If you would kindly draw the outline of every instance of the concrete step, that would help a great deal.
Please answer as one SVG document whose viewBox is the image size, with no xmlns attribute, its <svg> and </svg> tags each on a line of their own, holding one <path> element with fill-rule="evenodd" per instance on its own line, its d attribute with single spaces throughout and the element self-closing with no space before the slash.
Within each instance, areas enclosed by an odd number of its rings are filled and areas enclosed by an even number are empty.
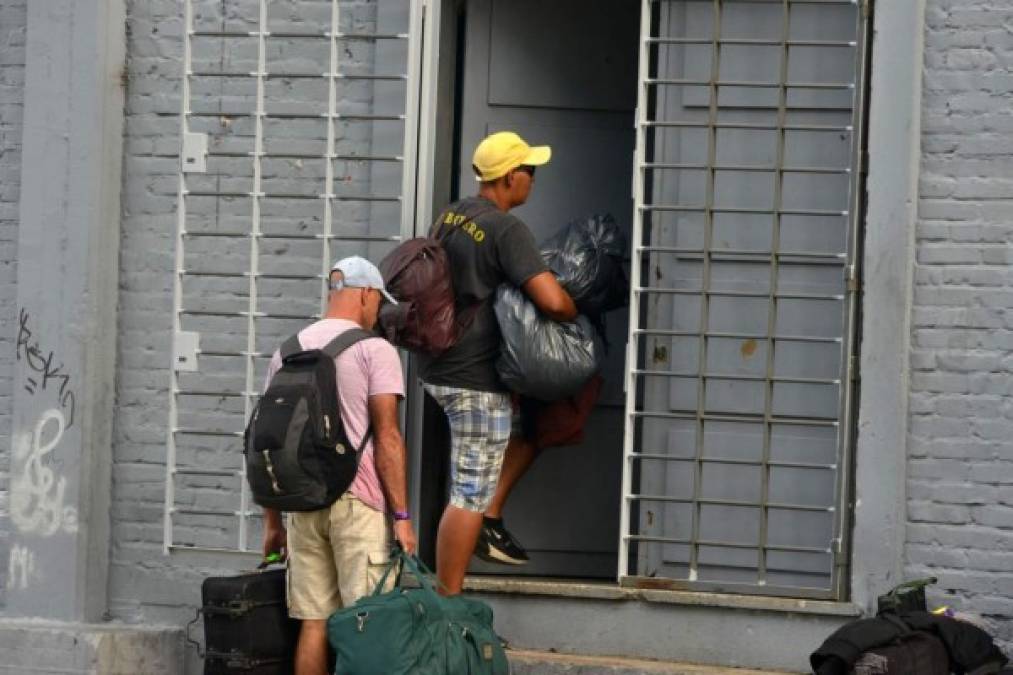
<svg viewBox="0 0 1013 675">
<path fill-rule="evenodd" d="M 519 649 L 507 649 L 507 655 L 510 662 L 512 675 L 793 675 L 784 671 L 776 671 L 744 669 L 619 657 L 604 657 L 575 655 Z"/>
</svg>

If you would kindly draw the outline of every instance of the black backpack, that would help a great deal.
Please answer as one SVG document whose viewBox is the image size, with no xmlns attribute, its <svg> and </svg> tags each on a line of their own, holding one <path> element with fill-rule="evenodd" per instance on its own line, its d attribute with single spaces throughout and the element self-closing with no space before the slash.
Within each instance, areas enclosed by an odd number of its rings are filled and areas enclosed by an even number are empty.
<svg viewBox="0 0 1013 675">
<path fill-rule="evenodd" d="M 346 349 L 358 342 L 377 335 L 361 329 L 348 329 L 321 349 L 303 350 L 297 335 L 291 336 L 281 347 L 282 366 L 275 374 L 252 414 L 245 433 L 244 450 L 247 477 L 254 500 L 259 506 L 285 511 L 313 511 L 329 507 L 349 488 L 357 472 L 360 452 L 372 434 L 371 427 L 358 448 L 351 446 L 341 417 L 338 399 L 335 358 Z"/>
</svg>

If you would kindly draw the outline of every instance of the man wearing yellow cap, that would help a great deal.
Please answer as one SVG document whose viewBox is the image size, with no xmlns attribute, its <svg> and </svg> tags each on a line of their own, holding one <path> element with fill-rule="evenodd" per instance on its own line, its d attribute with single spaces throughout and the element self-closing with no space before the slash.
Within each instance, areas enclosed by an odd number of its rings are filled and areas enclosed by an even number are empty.
<svg viewBox="0 0 1013 675">
<path fill-rule="evenodd" d="M 451 430 L 450 497 L 439 526 L 437 541 L 437 574 L 448 594 L 459 594 L 470 558 L 476 550 L 484 559 L 522 565 L 528 558 L 505 529 L 499 513 L 508 492 L 534 459 L 535 449 L 519 436 L 511 437 L 512 421 L 511 396 L 494 369 L 502 339 L 492 306 L 497 286 L 505 282 L 520 287 L 546 316 L 558 321 L 571 321 L 577 316 L 576 306 L 545 264 L 528 227 L 508 211 L 527 202 L 532 186 L 536 167 L 548 163 L 552 150 L 547 146 L 531 147 L 514 132 L 498 132 L 484 139 L 474 151 L 473 166 L 479 186 L 478 194 L 449 205 L 433 224 L 432 233 L 441 237 L 450 260 L 458 311 L 462 316 L 474 315 L 455 346 L 437 357 L 422 359 L 421 375 L 427 392 L 435 398 L 447 415 Z"/>
</svg>

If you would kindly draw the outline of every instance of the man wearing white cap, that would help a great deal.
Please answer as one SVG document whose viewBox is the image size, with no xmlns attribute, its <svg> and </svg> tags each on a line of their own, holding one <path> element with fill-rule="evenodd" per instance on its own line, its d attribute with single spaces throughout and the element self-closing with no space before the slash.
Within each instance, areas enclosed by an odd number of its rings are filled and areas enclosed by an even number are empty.
<svg viewBox="0 0 1013 675">
<path fill-rule="evenodd" d="M 278 510 L 264 509 L 264 556 L 287 549 L 289 570 L 288 599 L 290 616 L 303 620 L 296 656 L 296 675 L 324 675 L 327 671 L 326 619 L 338 608 L 349 606 L 375 588 L 386 566 L 390 547 L 390 519 L 395 538 L 407 552 L 415 552 L 416 540 L 408 511 L 406 453 L 399 427 L 398 404 L 404 393 L 401 364 L 395 348 L 380 337 L 361 340 L 339 354 L 335 361 L 341 419 L 350 442 L 359 446 L 372 426 L 372 438 L 365 442 L 354 483 L 331 507 L 317 511 L 291 513 L 287 533 Z M 327 310 L 324 318 L 299 332 L 299 341 L 303 349 L 320 349 L 344 331 L 355 328 L 373 329 L 382 301 L 395 302 L 385 289 L 380 271 L 366 259 L 355 256 L 339 260 L 331 269 Z M 275 351 L 268 370 L 268 383 L 281 366 L 280 353 Z"/>
<path fill-rule="evenodd" d="M 450 261 L 458 311 L 475 308 L 472 321 L 454 346 L 436 358 L 422 358 L 421 376 L 427 392 L 438 402 L 447 415 L 451 432 L 450 497 L 439 526 L 437 541 L 437 573 L 447 594 L 459 593 L 471 555 L 477 551 L 485 560 L 522 565 L 528 558 L 505 529 L 499 513 L 510 489 L 531 464 L 536 450 L 519 436 L 512 436 L 513 418 L 510 393 L 499 378 L 494 366 L 501 347 L 501 336 L 492 306 L 497 286 L 506 282 L 521 288 L 547 317 L 561 321 L 572 321 L 578 313 L 572 300 L 546 266 L 528 227 L 508 211 L 525 203 L 531 191 L 536 167 L 548 163 L 552 150 L 547 146 L 530 147 L 516 132 L 497 132 L 484 139 L 474 152 L 473 166 L 479 186 L 478 194 L 449 205 L 433 224 L 433 232 L 439 232 Z"/>
</svg>

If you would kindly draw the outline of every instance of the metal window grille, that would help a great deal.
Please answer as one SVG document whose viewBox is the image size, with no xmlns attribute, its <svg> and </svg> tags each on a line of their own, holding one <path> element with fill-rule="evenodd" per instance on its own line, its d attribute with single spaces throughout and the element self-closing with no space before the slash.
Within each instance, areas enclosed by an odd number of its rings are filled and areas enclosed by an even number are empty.
<svg viewBox="0 0 1013 675">
<path fill-rule="evenodd" d="M 855 275 L 867 8 L 849 0 L 643 0 L 634 187 L 635 202 L 619 576 L 624 585 L 833 598 L 845 592 L 852 336 L 856 295 Z"/>
<path fill-rule="evenodd" d="M 250 500 L 242 459 L 242 433 L 264 382 L 269 359 L 281 341 L 321 313 L 331 261 L 353 253 L 377 260 L 414 229 L 422 23 L 422 1 L 374 0 L 185 0 L 181 127 L 183 146 L 179 177 L 173 314 L 174 348 L 168 430 L 164 514 L 164 548 L 242 552 L 259 551 L 260 510 Z"/>
</svg>

